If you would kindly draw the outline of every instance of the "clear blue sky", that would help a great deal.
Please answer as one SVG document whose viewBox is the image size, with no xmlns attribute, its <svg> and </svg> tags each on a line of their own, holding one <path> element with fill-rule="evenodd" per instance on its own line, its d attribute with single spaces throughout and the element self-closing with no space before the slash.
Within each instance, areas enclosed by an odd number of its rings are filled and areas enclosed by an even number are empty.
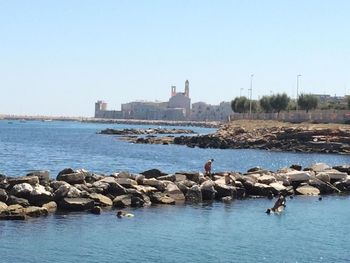
<svg viewBox="0 0 350 263">
<path fill-rule="evenodd" d="M 302 74 L 300 81 L 300 93 L 322 93 L 342 95 L 350 93 L 350 1 L 329 0 L 251 1 L 216 1 L 166 0 L 138 1 L 134 0 L 92 1 L 84 0 L 36 1 L 0 0 L 0 114 L 12 114 L 78 116 L 93 116 L 94 102 L 99 99 L 107 101 L 110 109 L 120 109 L 120 104 L 135 100 L 169 100 L 171 85 L 176 85 L 179 91 L 183 91 L 186 78 L 190 81 L 190 95 L 193 102 L 203 101 L 213 104 L 230 100 L 239 95 L 247 95 L 250 82 L 250 74 L 254 73 L 253 88 L 253 98 L 285 91 L 291 98 L 296 96 L 296 74 Z"/>
</svg>

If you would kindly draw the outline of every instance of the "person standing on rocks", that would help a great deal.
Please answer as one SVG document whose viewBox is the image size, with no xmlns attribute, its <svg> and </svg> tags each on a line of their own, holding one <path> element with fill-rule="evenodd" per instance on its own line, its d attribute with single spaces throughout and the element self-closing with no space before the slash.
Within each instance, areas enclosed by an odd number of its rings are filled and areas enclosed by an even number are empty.
<svg viewBox="0 0 350 263">
<path fill-rule="evenodd" d="M 205 171 L 205 175 L 210 177 L 211 179 L 211 175 L 212 163 L 214 160 L 215 159 L 211 159 L 207 161 L 204 166 Z"/>
</svg>

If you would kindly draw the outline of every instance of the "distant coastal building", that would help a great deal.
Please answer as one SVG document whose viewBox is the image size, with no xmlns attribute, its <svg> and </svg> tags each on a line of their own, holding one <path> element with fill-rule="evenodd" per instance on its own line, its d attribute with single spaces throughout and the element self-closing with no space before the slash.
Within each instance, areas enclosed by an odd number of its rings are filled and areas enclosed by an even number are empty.
<svg viewBox="0 0 350 263">
<path fill-rule="evenodd" d="M 122 119 L 156 120 L 172 120 L 176 121 L 191 120 L 225 120 L 232 112 L 231 107 L 229 102 L 223 102 L 218 105 L 210 105 L 203 102 L 194 103 L 191 111 L 191 100 L 189 94 L 189 81 L 186 79 L 184 92 L 176 92 L 176 86 L 171 86 L 171 95 L 168 102 L 157 102 L 137 101 L 126 103 L 121 105 L 121 111 L 111 110 L 107 110 L 107 103 L 103 101 L 97 101 L 95 104 L 95 118 Z"/>
<path fill-rule="evenodd" d="M 191 120 L 202 121 L 220 121 L 227 120 L 232 113 L 231 103 L 229 102 L 222 102 L 218 105 L 211 105 L 204 102 L 202 102 L 192 103 Z"/>
</svg>

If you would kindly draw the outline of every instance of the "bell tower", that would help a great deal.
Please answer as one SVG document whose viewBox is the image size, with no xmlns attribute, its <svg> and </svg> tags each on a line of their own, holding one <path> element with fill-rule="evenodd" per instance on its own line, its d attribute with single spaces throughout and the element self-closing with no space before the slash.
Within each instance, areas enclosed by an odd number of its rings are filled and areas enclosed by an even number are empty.
<svg viewBox="0 0 350 263">
<path fill-rule="evenodd" d="M 174 97 L 176 94 L 176 86 L 171 86 L 171 97 Z"/>
</svg>

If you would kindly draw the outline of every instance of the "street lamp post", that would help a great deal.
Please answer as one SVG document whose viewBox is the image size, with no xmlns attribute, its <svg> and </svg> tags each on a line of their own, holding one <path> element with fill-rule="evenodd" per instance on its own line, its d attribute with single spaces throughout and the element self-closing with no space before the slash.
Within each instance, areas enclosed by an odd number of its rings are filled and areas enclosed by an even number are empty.
<svg viewBox="0 0 350 263">
<path fill-rule="evenodd" d="M 299 78 L 303 75 L 299 74 L 297 76 L 297 87 L 296 102 L 296 109 L 298 112 L 298 104 L 299 90 Z"/>
<path fill-rule="evenodd" d="M 242 95 L 243 88 L 240 88 L 240 98 Z"/>
<path fill-rule="evenodd" d="M 254 74 L 251 74 L 250 77 L 250 90 L 249 88 L 250 94 L 250 106 L 249 111 L 251 117 L 252 105 L 252 94 L 253 80 Z"/>
</svg>

